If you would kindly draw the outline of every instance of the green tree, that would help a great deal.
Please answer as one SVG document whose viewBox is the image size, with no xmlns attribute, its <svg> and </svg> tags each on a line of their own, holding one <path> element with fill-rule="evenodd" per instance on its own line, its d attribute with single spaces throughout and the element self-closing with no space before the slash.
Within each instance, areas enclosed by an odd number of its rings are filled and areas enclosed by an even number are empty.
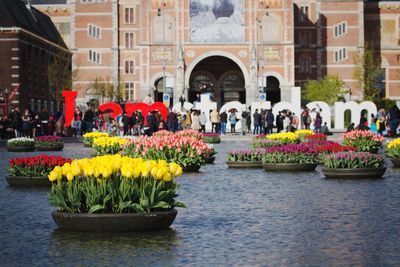
<svg viewBox="0 0 400 267">
<path fill-rule="evenodd" d="M 363 94 L 363 100 L 368 101 L 376 101 L 379 97 L 380 90 L 379 85 L 377 82 L 382 75 L 383 71 L 380 66 L 380 62 L 377 58 L 374 52 L 374 49 L 367 44 L 366 44 L 363 52 L 359 52 L 353 61 L 354 61 L 355 67 L 353 73 L 353 77 L 357 82 L 357 87 Z"/>
<path fill-rule="evenodd" d="M 311 101 L 322 101 L 326 102 L 330 106 L 334 104 L 343 94 L 347 93 L 347 89 L 344 88 L 345 83 L 336 75 L 329 75 L 318 81 L 316 80 L 309 80 L 305 85 L 305 99 Z"/>
<path fill-rule="evenodd" d="M 62 92 L 64 90 L 68 90 L 72 89 L 72 83 L 76 80 L 78 73 L 78 69 L 71 71 L 71 62 L 68 53 L 59 53 L 54 56 L 52 61 L 48 68 L 48 77 L 49 85 L 51 88 L 50 93 L 51 97 L 56 101 L 57 110 L 60 110 L 62 101 L 63 101 Z"/>
</svg>

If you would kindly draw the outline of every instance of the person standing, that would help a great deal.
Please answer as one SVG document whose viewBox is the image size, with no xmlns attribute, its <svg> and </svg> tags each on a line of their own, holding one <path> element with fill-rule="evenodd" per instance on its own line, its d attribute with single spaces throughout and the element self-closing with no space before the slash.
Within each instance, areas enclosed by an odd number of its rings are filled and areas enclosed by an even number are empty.
<svg viewBox="0 0 400 267">
<path fill-rule="evenodd" d="M 314 132 L 317 133 L 321 133 L 322 120 L 322 116 L 321 118 L 320 113 L 317 113 L 314 124 Z"/>
<path fill-rule="evenodd" d="M 260 114 L 258 113 L 258 109 L 256 109 L 254 114 L 253 115 L 253 123 L 254 127 L 253 131 L 253 135 L 258 135 L 260 130 Z"/>
<path fill-rule="evenodd" d="M 177 117 L 175 113 L 174 113 L 171 108 L 170 111 L 167 117 L 167 124 L 168 130 L 174 133 L 177 131 Z"/>
<path fill-rule="evenodd" d="M 217 109 L 215 109 L 211 112 L 210 117 L 210 118 L 212 125 L 212 132 L 218 133 L 218 125 L 220 121 L 219 113 L 218 113 Z"/>
<path fill-rule="evenodd" d="M 74 134 L 76 137 L 81 136 L 82 117 L 83 116 L 81 111 L 79 107 L 76 107 L 74 115 L 74 123 L 73 121 Z"/>
<path fill-rule="evenodd" d="M 104 119 L 106 127 L 106 132 L 111 135 L 111 131 L 112 123 L 111 117 L 109 113 L 110 112 L 106 112 Z"/>
<path fill-rule="evenodd" d="M 152 136 L 156 129 L 156 120 L 153 113 L 152 112 L 148 112 L 147 116 L 146 117 L 148 129 L 148 135 L 151 136 Z"/>
<path fill-rule="evenodd" d="M 276 119 L 277 133 L 279 133 L 284 129 L 283 124 L 284 118 L 282 112 L 283 111 L 280 111 L 277 116 Z"/>
<path fill-rule="evenodd" d="M 235 128 L 237 121 L 236 113 L 233 110 L 229 115 L 229 120 L 231 127 L 231 133 L 236 133 Z"/>
<path fill-rule="evenodd" d="M 221 134 L 225 135 L 226 133 L 227 117 L 228 117 L 226 111 L 223 111 L 220 115 L 221 130 Z"/>
<path fill-rule="evenodd" d="M 267 125 L 267 129 L 266 134 L 272 134 L 273 130 L 274 122 L 274 116 L 272 112 L 272 110 L 268 110 L 267 113 L 266 119 Z"/>
<path fill-rule="evenodd" d="M 93 130 L 94 113 L 93 112 L 91 107 L 89 107 L 89 109 L 85 112 L 84 116 L 83 121 L 86 126 L 86 132 L 92 132 Z"/>
<path fill-rule="evenodd" d="M 200 132 L 201 130 L 200 120 L 199 115 L 197 111 L 194 111 L 192 115 L 191 122 L 192 122 L 191 124 L 191 128 L 194 130 L 196 130 Z"/>
<path fill-rule="evenodd" d="M 45 108 L 42 108 L 42 109 L 39 115 L 40 120 L 41 124 L 42 131 L 42 135 L 48 135 L 49 116 L 49 114 Z M 81 117 L 82 119 L 82 116 Z"/>
<path fill-rule="evenodd" d="M 124 112 L 122 117 L 123 129 L 123 136 L 131 135 L 129 133 L 130 119 L 126 112 Z"/>
<path fill-rule="evenodd" d="M 205 126 L 206 128 L 207 118 L 204 112 L 202 112 L 199 119 L 200 121 L 201 128 L 201 132 L 205 133 L 206 131 Z"/>
</svg>

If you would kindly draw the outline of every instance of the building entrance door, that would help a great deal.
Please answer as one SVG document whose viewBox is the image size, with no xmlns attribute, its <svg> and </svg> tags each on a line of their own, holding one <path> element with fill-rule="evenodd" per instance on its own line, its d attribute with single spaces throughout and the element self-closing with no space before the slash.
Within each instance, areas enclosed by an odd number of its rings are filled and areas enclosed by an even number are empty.
<svg viewBox="0 0 400 267">
<path fill-rule="evenodd" d="M 193 70 L 190 77 L 189 102 L 199 101 L 200 94 L 210 94 L 212 101 L 217 102 L 219 108 L 224 104 L 231 101 L 238 101 L 245 104 L 246 97 L 244 77 L 240 67 L 233 61 L 226 57 L 220 56 L 211 56 L 199 62 Z"/>
</svg>

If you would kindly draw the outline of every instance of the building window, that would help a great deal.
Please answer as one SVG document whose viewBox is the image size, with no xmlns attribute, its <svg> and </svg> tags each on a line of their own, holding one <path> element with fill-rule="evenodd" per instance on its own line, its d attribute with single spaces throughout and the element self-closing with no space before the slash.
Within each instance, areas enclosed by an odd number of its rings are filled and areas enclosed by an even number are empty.
<svg viewBox="0 0 400 267">
<path fill-rule="evenodd" d="M 299 43 L 301 47 L 309 47 L 310 45 L 310 32 L 304 31 L 300 31 L 299 34 Z"/>
<path fill-rule="evenodd" d="M 125 24 L 133 24 L 134 22 L 134 8 L 125 8 Z"/>
<path fill-rule="evenodd" d="M 309 56 L 302 56 L 300 59 L 299 73 L 310 73 L 311 69 L 311 61 Z"/>
<path fill-rule="evenodd" d="M 341 23 L 334 25 L 334 37 L 339 37 L 346 34 L 347 32 L 347 22 L 341 22 Z"/>
<path fill-rule="evenodd" d="M 89 50 L 88 59 L 89 61 L 99 64 L 101 63 L 101 56 L 100 52 L 92 50 Z"/>
<path fill-rule="evenodd" d="M 131 61 L 125 61 L 125 74 L 134 74 L 134 61 L 130 60 Z"/>
<path fill-rule="evenodd" d="M 342 48 L 342 49 L 335 51 L 335 56 L 334 61 L 337 62 L 343 61 L 347 59 L 347 52 L 345 48 Z"/>
<path fill-rule="evenodd" d="M 90 36 L 94 38 L 99 39 L 101 38 L 101 34 L 100 27 L 97 26 L 92 24 L 88 24 L 88 36 Z"/>
<path fill-rule="evenodd" d="M 134 34 L 132 33 L 125 33 L 125 48 L 128 49 L 133 49 L 134 43 Z"/>
<path fill-rule="evenodd" d="M 299 20 L 303 22 L 307 20 L 309 15 L 308 13 L 309 11 L 309 7 L 307 6 L 301 6 L 300 9 L 300 13 Z"/>
<path fill-rule="evenodd" d="M 125 100 L 128 101 L 133 101 L 135 100 L 134 87 L 134 82 L 126 82 L 125 85 Z"/>
</svg>

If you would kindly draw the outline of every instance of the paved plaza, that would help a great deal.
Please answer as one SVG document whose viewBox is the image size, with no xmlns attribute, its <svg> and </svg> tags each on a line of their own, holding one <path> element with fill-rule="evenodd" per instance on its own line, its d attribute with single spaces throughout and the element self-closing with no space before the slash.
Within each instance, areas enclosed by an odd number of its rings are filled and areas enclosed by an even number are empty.
<svg viewBox="0 0 400 267">
<path fill-rule="evenodd" d="M 9 187 L 4 179 L 0 179 L 0 199 L 2 206 L 0 213 L 1 248 L 0 257 L 1 266 L 47 266 L 51 265 L 72 266 L 98 266 L 102 265 L 121 266 L 181 266 L 186 265 L 209 266 L 239 265 L 264 266 L 336 266 L 341 265 L 394 266 L 400 262 L 399 244 L 400 236 L 400 172 L 389 168 L 382 180 L 330 180 L 323 178 L 319 167 L 313 172 L 291 174 L 266 172 L 261 169 L 247 170 L 228 169 L 225 160 L 227 150 L 248 148 L 250 138 L 224 136 L 222 143 L 215 146 L 218 152 L 215 164 L 203 166 L 199 173 L 184 174 L 177 179 L 181 185 L 178 199 L 187 204 L 188 208 L 179 210 L 177 217 L 170 231 L 124 234 L 96 234 L 67 232 L 58 230 L 50 215 L 53 208 L 47 202 L 47 189 Z M 63 152 L 51 152 L 47 154 L 78 158 L 91 156 L 92 150 L 68 139 Z M 9 158 L 40 154 L 36 153 L 8 153 L 3 145 L 0 150 L 1 177 L 5 176 Z"/>
</svg>

